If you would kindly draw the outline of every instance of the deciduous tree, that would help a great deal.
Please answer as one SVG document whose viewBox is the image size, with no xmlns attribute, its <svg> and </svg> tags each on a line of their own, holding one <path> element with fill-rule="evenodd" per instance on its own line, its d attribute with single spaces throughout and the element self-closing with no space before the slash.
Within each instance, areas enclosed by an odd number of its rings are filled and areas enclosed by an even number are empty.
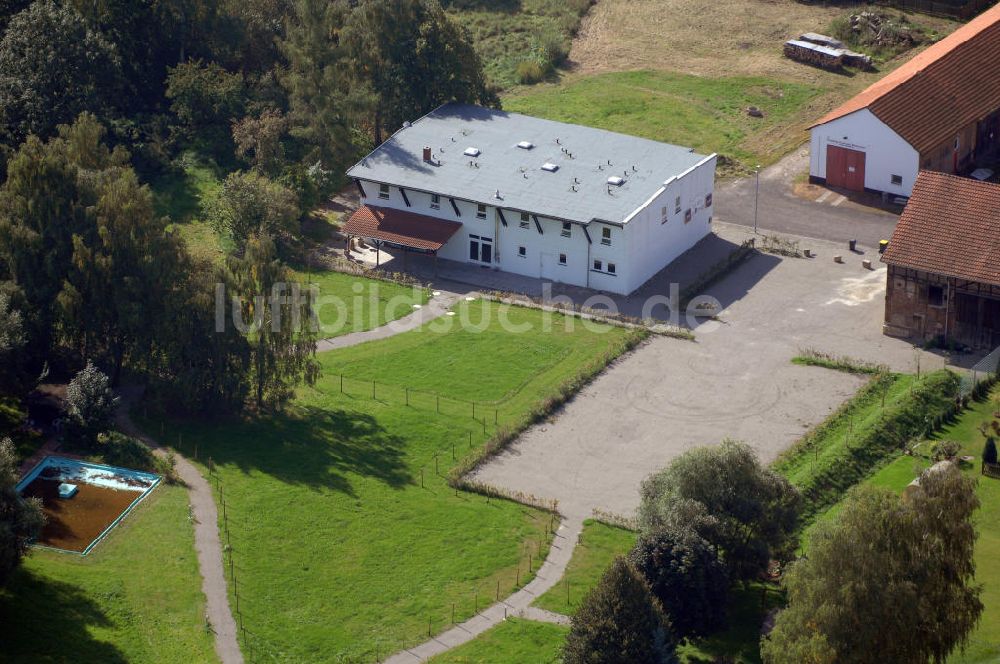
<svg viewBox="0 0 1000 664">
<path fill-rule="evenodd" d="M 982 614 L 981 587 L 974 584 L 974 543 L 977 535 L 970 519 L 979 505 L 974 481 L 950 466 L 925 472 L 905 499 L 886 489 L 862 486 L 850 493 L 837 520 L 820 524 L 811 539 L 807 557 L 792 565 L 785 580 L 789 595 L 789 607 L 779 614 L 774 630 L 762 643 L 762 656 L 770 664 L 809 662 L 942 662 L 964 642 Z"/>
<path fill-rule="evenodd" d="M 0 441 L 0 587 L 5 586 L 22 559 L 27 553 L 31 541 L 36 538 L 45 521 L 38 498 L 23 499 L 15 489 L 19 476 L 19 462 L 13 442 L 7 437 Z"/>
<path fill-rule="evenodd" d="M 279 236 L 296 231 L 299 215 L 296 196 L 294 192 L 258 173 L 252 171 L 231 173 L 226 179 L 220 191 L 207 205 L 207 216 L 216 229 L 232 239 L 238 254 L 242 252 L 252 237 L 260 235 Z"/>
<path fill-rule="evenodd" d="M 67 387 L 65 406 L 67 421 L 67 433 L 73 440 L 87 448 L 95 445 L 99 435 L 108 432 L 112 427 L 118 400 L 111 389 L 109 377 L 88 361 L 87 365 L 72 379 Z"/>
<path fill-rule="evenodd" d="M 800 494 L 785 478 L 761 466 L 752 448 L 743 443 L 727 440 L 719 445 L 694 449 L 677 458 L 665 469 L 647 479 L 641 487 L 642 500 L 639 512 L 640 522 L 645 532 L 653 532 L 662 528 L 687 524 L 717 549 L 729 570 L 732 580 L 750 580 L 766 570 L 770 559 L 789 555 L 801 502 Z"/>
<path fill-rule="evenodd" d="M 730 584 L 727 569 L 712 546 L 690 529 L 659 530 L 642 535 L 628 558 L 647 581 L 653 594 L 659 601 L 669 620 L 674 635 L 678 638 L 708 635 L 724 626 Z"/>
<path fill-rule="evenodd" d="M 619 557 L 610 566 L 594 589 L 587 595 L 573 619 L 563 652 L 564 664 L 609 664 L 613 663 L 646 664 L 662 664 L 675 662 L 674 643 L 666 617 L 642 576 L 623 557 Z"/>
<path fill-rule="evenodd" d="M 308 291 L 302 289 L 278 258 L 274 242 L 267 235 L 250 237 L 243 256 L 228 256 L 226 264 L 233 295 L 239 298 L 238 319 L 232 323 L 244 327 L 249 342 L 253 392 L 258 410 L 279 407 L 292 397 L 294 386 L 300 383 L 313 384 L 318 375 L 319 366 L 314 357 L 316 346 L 316 327 Z M 237 316 L 237 308 L 234 304 L 233 315 Z"/>
<path fill-rule="evenodd" d="M 95 30 L 91 29 L 83 18 L 73 7 L 42 0 L 12 18 L 0 43 L 0 135 L 8 145 L 18 146 L 30 132 L 44 138 L 50 136 L 60 123 L 70 122 L 83 110 L 101 111 L 118 96 L 114 93 L 120 81 L 120 62 L 114 46 Z"/>
</svg>

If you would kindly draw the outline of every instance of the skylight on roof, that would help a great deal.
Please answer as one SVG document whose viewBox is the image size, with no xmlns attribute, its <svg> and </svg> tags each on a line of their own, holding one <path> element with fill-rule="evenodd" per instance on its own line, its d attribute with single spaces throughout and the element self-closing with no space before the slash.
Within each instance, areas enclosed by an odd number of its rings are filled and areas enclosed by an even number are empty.
<svg viewBox="0 0 1000 664">
<path fill-rule="evenodd" d="M 556 172 L 559 167 L 558 165 L 550 162 L 545 162 L 541 167 L 542 170 L 549 172 Z"/>
<path fill-rule="evenodd" d="M 534 147 L 534 143 L 524 140 L 526 141 L 520 141 L 517 145 L 517 147 L 522 149 L 529 150 Z"/>
<path fill-rule="evenodd" d="M 612 176 L 607 178 L 607 183 L 611 185 L 617 186 L 621 186 L 625 180 L 620 176 Z"/>
<path fill-rule="evenodd" d="M 464 150 L 463 154 L 468 157 L 476 157 L 480 156 L 481 152 L 478 148 L 474 147 L 469 147 Z"/>
</svg>

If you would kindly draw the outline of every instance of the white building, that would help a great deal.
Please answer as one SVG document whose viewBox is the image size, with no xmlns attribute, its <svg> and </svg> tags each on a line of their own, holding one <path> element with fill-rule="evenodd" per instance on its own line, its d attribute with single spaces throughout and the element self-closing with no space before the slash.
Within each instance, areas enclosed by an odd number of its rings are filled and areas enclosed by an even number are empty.
<svg viewBox="0 0 1000 664">
<path fill-rule="evenodd" d="M 824 117 L 811 127 L 810 160 L 810 180 L 856 191 L 868 190 L 909 197 L 920 169 L 959 174 L 973 170 L 977 162 L 993 160 L 1000 146 L 1000 8 L 999 4 L 931 46 Z"/>
<path fill-rule="evenodd" d="M 697 155 L 690 149 L 601 130 L 468 105 L 447 104 L 403 128 L 348 171 L 361 192 L 361 205 L 344 226 L 348 235 L 514 273 L 621 294 L 629 294 L 710 232 L 716 155 Z"/>
</svg>

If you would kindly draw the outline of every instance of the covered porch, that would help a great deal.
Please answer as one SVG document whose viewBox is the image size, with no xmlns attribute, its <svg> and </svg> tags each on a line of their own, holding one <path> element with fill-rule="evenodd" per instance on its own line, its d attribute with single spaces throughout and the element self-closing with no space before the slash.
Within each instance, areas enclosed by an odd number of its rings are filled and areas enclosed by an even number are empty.
<svg viewBox="0 0 1000 664">
<path fill-rule="evenodd" d="M 461 227 L 460 223 L 411 212 L 395 209 L 363 205 L 356 210 L 345 223 L 342 229 L 347 238 L 348 248 L 354 238 L 360 238 L 372 244 L 376 250 L 376 266 L 380 266 L 382 246 L 402 249 L 404 260 L 407 251 L 432 256 L 436 262 L 437 253 Z"/>
</svg>

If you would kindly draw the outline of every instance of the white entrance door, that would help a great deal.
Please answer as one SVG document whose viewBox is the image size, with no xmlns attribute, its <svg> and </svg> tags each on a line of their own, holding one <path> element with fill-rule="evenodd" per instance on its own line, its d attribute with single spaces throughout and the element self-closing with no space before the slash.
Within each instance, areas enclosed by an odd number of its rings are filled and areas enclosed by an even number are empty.
<svg viewBox="0 0 1000 664">
<path fill-rule="evenodd" d="M 559 276 L 559 264 L 558 266 L 559 255 L 552 253 L 540 253 L 540 259 L 541 263 L 540 268 L 540 275 L 543 280 L 556 282 L 560 281 Z"/>
</svg>

